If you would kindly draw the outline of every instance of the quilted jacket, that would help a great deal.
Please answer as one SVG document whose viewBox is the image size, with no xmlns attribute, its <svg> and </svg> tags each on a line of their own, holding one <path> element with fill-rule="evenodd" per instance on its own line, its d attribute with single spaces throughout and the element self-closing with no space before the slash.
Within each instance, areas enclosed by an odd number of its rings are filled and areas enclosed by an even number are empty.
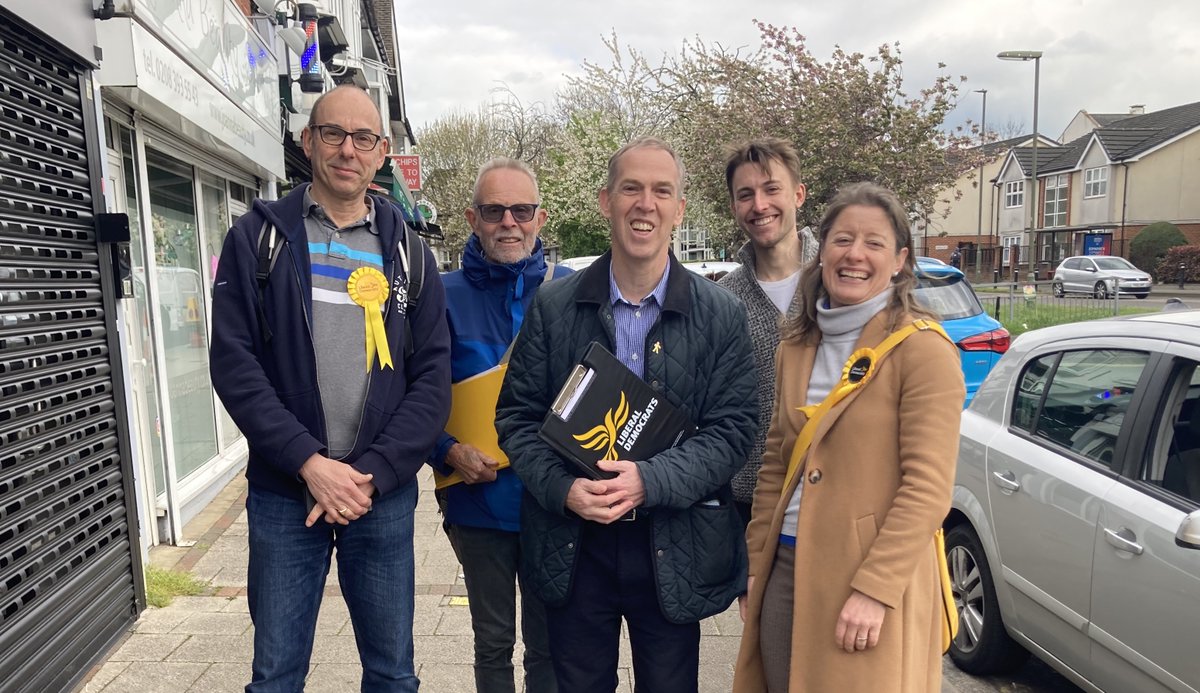
<svg viewBox="0 0 1200 693">
<path fill-rule="evenodd" d="M 724 610 L 746 588 L 746 550 L 728 482 L 744 461 L 757 434 L 756 378 L 744 307 L 731 294 L 686 270 L 673 256 L 661 315 L 647 336 L 644 380 L 689 414 L 700 430 L 683 444 L 639 462 L 646 493 L 644 507 L 653 525 L 653 556 L 661 610 L 670 622 L 690 623 Z M 604 255 L 585 270 L 544 286 L 537 294 L 516 343 L 497 408 L 497 426 L 501 444 L 525 486 L 521 519 L 522 577 L 548 605 L 559 606 L 568 600 L 583 520 L 565 508 L 566 495 L 576 476 L 570 465 L 538 437 L 538 429 L 560 387 L 593 340 L 614 350 L 614 324 L 609 296 L 610 254 Z"/>
</svg>

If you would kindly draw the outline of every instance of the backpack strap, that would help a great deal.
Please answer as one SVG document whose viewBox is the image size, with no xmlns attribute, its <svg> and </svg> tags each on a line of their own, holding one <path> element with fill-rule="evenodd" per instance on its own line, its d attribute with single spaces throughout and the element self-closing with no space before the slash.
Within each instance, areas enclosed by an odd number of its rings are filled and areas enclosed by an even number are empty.
<svg viewBox="0 0 1200 693">
<path fill-rule="evenodd" d="M 265 290 L 274 267 L 284 244 L 283 240 L 269 219 L 264 221 L 257 238 L 257 258 L 256 279 L 258 290 L 258 301 L 256 306 L 261 335 L 264 343 L 269 343 L 273 337 L 272 333 L 267 323 L 265 311 Z"/>
<path fill-rule="evenodd" d="M 404 355 L 406 359 L 411 356 L 415 349 L 412 333 L 411 315 L 415 311 L 424 283 L 425 264 L 424 259 L 424 243 L 414 228 L 406 224 L 404 232 L 404 239 L 399 245 L 402 266 L 407 280 L 407 289 L 405 319 L 405 336 Z"/>
</svg>

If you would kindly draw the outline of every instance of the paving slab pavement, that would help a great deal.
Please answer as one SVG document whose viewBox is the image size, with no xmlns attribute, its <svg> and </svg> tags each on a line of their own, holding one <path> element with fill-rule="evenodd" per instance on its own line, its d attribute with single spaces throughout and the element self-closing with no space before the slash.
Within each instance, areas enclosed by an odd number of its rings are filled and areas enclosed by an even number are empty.
<svg viewBox="0 0 1200 693">
<path fill-rule="evenodd" d="M 166 569 L 188 571 L 210 585 L 205 596 L 177 597 L 166 608 L 147 607 L 124 639 L 91 671 L 77 690 L 83 693 L 156 693 L 167 691 L 206 693 L 240 693 L 251 677 L 252 627 L 246 601 L 247 528 L 245 510 L 246 481 L 238 476 L 185 529 L 185 536 L 197 542 L 191 547 L 156 546 L 150 550 L 150 564 Z M 414 551 L 416 575 L 414 630 L 415 665 L 424 690 L 436 692 L 473 691 L 473 651 L 469 611 L 464 600 L 450 600 L 467 594 L 452 550 L 440 526 L 431 472 L 425 468 L 419 478 L 421 490 L 415 515 Z M 319 614 L 311 666 L 305 689 L 313 693 L 357 691 L 361 672 L 348 612 L 340 592 L 335 569 L 331 569 Z M 725 693 L 730 690 L 742 625 L 735 606 L 701 623 L 700 692 Z M 617 693 L 632 693 L 632 665 L 627 636 L 623 631 Z M 523 674 L 520 664 L 522 648 L 518 638 L 515 660 L 519 691 Z M 959 693 L 953 685 L 946 682 L 941 693 Z"/>
</svg>

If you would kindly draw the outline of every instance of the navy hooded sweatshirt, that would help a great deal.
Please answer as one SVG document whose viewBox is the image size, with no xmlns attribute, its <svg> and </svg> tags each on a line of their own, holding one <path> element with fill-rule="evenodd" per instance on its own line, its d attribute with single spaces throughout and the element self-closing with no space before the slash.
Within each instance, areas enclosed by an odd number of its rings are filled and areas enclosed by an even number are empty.
<svg viewBox="0 0 1200 693">
<path fill-rule="evenodd" d="M 303 499 L 304 485 L 298 470 L 313 453 L 328 454 L 324 414 L 318 384 L 312 330 L 312 287 L 310 261 L 303 217 L 304 184 L 279 201 L 256 201 L 251 211 L 242 216 L 226 236 L 213 288 L 210 370 L 214 388 L 249 444 L 248 482 L 285 496 Z M 445 294 L 432 253 L 422 245 L 425 257 L 408 260 L 424 263 L 423 287 L 409 322 L 405 321 L 407 278 L 401 258 L 404 233 L 410 233 L 397 207 L 374 196 L 374 229 L 379 233 L 384 269 L 390 289 L 382 318 L 395 368 L 372 367 L 354 449 L 343 459 L 361 472 L 370 474 L 380 496 L 410 483 L 428 456 L 449 415 L 449 334 L 445 319 Z M 267 219 L 283 234 L 284 244 L 263 292 L 263 312 L 273 337 L 266 342 L 258 317 L 259 290 L 256 278 L 259 231 Z M 412 328 L 414 353 L 404 357 L 406 325 Z M 362 344 L 347 344 L 347 348 L 363 348 Z"/>
</svg>

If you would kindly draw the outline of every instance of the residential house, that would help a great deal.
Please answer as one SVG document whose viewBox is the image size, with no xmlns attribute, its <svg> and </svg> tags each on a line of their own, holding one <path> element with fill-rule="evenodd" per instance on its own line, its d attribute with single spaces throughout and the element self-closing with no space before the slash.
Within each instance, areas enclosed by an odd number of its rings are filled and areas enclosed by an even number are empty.
<svg viewBox="0 0 1200 693">
<path fill-rule="evenodd" d="M 962 245 L 963 268 L 980 268 L 980 273 L 990 275 L 993 266 L 993 248 L 998 245 L 996 234 L 999 207 L 1005 194 L 1019 196 L 1023 189 L 1018 186 L 1016 190 L 998 190 L 992 183 L 998 174 L 1012 148 L 1032 144 L 1031 134 L 983 144 L 973 150 L 983 154 L 983 164 L 963 172 L 952 187 L 941 193 L 935 212 L 916 221 L 913 230 L 919 254 L 933 257 L 948 262 L 954 249 Z M 1043 135 L 1039 140 L 1039 148 L 1058 146 L 1057 142 Z"/>
<path fill-rule="evenodd" d="M 1129 257 L 1129 244 L 1144 227 L 1161 220 L 1177 224 L 1191 243 L 1200 243 L 1200 101 L 1149 113 L 1134 113 L 1088 132 L 1058 147 L 1037 148 L 1037 192 L 1034 219 L 1033 255 L 1014 258 L 1006 249 L 999 262 L 1006 277 L 1016 259 L 1018 267 L 1046 280 L 1064 257 L 1076 254 L 1113 254 Z M 1028 184 L 1033 170 L 1033 147 L 1015 147 L 1008 153 L 995 180 L 996 188 L 1006 190 L 996 228 L 1003 247 L 1028 244 L 1031 239 L 1023 237 L 1029 224 L 1031 197 L 1014 193 Z"/>
<path fill-rule="evenodd" d="M 1114 125 L 1117 121 L 1145 113 L 1144 105 L 1131 105 L 1129 113 L 1099 114 L 1091 113 L 1085 110 L 1080 110 L 1067 126 L 1058 139 L 1059 142 L 1069 142 L 1088 134 L 1094 130 Z"/>
</svg>

